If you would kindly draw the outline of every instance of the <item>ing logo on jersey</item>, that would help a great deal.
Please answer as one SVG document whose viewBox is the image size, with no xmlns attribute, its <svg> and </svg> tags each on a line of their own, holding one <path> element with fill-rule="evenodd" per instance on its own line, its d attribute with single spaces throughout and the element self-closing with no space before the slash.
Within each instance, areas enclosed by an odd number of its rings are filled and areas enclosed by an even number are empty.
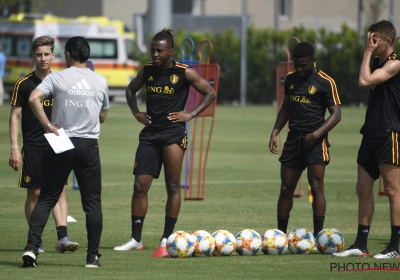
<svg viewBox="0 0 400 280">
<path fill-rule="evenodd" d="M 308 90 L 308 91 L 310 95 L 314 94 L 317 90 L 317 88 L 313 85 L 309 87 Z"/>
<path fill-rule="evenodd" d="M 167 87 L 169 86 L 165 86 L 164 89 L 163 93 L 166 94 L 174 94 L 174 89 L 172 88 Z"/>
<path fill-rule="evenodd" d="M 162 86 L 155 87 L 157 86 L 148 86 L 147 89 L 148 93 L 152 93 L 167 94 L 174 94 L 174 89 L 167 86 L 161 87 Z"/>
<path fill-rule="evenodd" d="M 176 74 L 172 74 L 174 75 L 170 76 L 170 80 L 172 84 L 176 84 L 178 82 L 179 78 Z"/>
<path fill-rule="evenodd" d="M 304 95 L 290 95 L 290 101 L 295 102 L 297 102 L 306 104 L 310 104 L 312 103 L 311 100 Z"/>
<path fill-rule="evenodd" d="M 53 106 L 54 101 L 54 97 L 53 99 L 49 100 L 48 99 L 44 100 L 41 101 L 42 105 L 42 106 L 46 107 Z"/>
</svg>

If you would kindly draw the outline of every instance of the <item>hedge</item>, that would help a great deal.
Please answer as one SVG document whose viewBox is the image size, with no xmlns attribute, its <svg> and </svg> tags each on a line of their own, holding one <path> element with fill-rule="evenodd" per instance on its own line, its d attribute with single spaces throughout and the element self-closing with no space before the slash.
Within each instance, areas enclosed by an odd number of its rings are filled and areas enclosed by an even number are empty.
<svg viewBox="0 0 400 280">
<path fill-rule="evenodd" d="M 252 104 L 270 104 L 275 101 L 276 91 L 276 65 L 282 61 L 287 61 L 286 46 L 290 38 L 295 36 L 301 41 L 308 41 L 316 47 L 316 66 L 333 78 L 336 82 L 340 98 L 343 105 L 357 105 L 361 103 L 366 103 L 368 96 L 368 90 L 358 88 L 358 76 L 364 50 L 364 43 L 360 43 L 358 32 L 343 24 L 340 33 L 335 33 L 322 28 L 318 31 L 299 27 L 286 31 L 276 31 L 270 28 L 248 28 L 247 63 L 247 103 Z M 237 103 L 240 98 L 240 38 L 236 36 L 234 30 L 229 30 L 224 33 L 198 32 L 187 33 L 180 29 L 175 33 L 175 53 L 172 59 L 182 59 L 181 44 L 185 37 L 190 37 L 195 41 L 196 49 L 193 54 L 193 59 L 198 60 L 198 45 L 205 39 L 211 40 L 213 47 L 213 52 L 211 56 L 211 63 L 218 63 L 221 68 L 218 95 L 218 103 Z M 190 43 L 184 45 L 186 59 L 190 56 Z M 203 48 L 203 62 L 209 51 L 208 45 L 206 43 Z M 149 61 L 150 57 L 148 53 L 141 58 L 142 62 Z M 290 51 L 296 42 L 290 39 L 289 47 Z M 398 54 L 400 51 L 400 44 L 396 44 Z"/>
</svg>

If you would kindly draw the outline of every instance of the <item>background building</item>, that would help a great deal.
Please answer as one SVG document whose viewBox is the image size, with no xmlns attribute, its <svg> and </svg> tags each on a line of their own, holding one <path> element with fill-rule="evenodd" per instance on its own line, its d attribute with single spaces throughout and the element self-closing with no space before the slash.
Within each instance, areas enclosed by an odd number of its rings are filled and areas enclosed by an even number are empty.
<svg viewBox="0 0 400 280">
<path fill-rule="evenodd" d="M 315 30 L 319 50 L 325 50 L 320 53 L 318 65 L 336 79 L 341 80 L 340 87 L 341 99 L 353 104 L 364 102 L 365 95 L 357 86 L 359 66 L 362 58 L 365 34 L 365 30 L 370 24 L 386 18 L 392 21 L 400 34 L 400 12 L 400 0 L 258 0 L 67 0 L 9 0 L 5 3 L 15 3 L 6 7 L 0 1 L 0 12 L 4 17 L 11 12 L 28 12 L 49 13 L 58 16 L 70 17 L 85 16 L 104 16 L 122 21 L 126 27 L 136 32 L 136 42 L 128 52 L 137 61 L 143 57 L 136 47 L 145 52 L 149 43 L 144 38 L 149 38 L 164 27 L 170 27 L 176 31 L 180 28 L 187 32 L 200 31 L 209 31 L 219 46 L 214 49 L 213 58 L 223 66 L 221 74 L 219 100 L 235 101 L 240 97 L 240 105 L 246 105 L 247 95 L 250 102 L 263 103 L 274 101 L 276 91 L 275 66 L 288 57 L 280 46 L 287 44 L 287 39 L 279 36 L 303 36 L 302 40 L 315 40 L 304 35 L 305 32 Z M 333 33 L 336 41 L 324 40 L 324 36 Z M 232 36 L 232 33 L 217 34 L 225 31 L 232 28 L 238 36 Z M 245 28 L 249 25 L 254 27 L 247 33 Z M 344 23 L 350 28 L 345 29 L 341 28 Z M 328 32 L 320 32 L 323 27 Z M 347 56 L 342 55 L 345 48 Z M 277 38 L 270 34 L 278 34 Z"/>
<path fill-rule="evenodd" d="M 175 22 L 173 28 L 179 27 L 184 28 L 188 27 L 188 20 L 200 16 L 222 17 L 217 25 L 211 22 L 211 26 L 200 25 L 199 29 L 218 30 L 220 25 L 224 25 L 223 20 L 232 17 L 239 17 L 242 13 L 242 2 L 247 1 L 247 12 L 250 24 L 258 28 L 269 27 L 282 30 L 302 25 L 306 28 L 313 28 L 317 29 L 324 27 L 332 31 L 339 31 L 343 23 L 354 29 L 364 28 L 372 23 L 382 19 L 390 19 L 395 25 L 397 30 L 400 30 L 400 14 L 400 0 L 337 0 L 333 1 L 329 0 L 84 0 L 66 0 L 48 1 L 43 4 L 41 0 L 32 0 L 33 4 L 16 4 L 23 8 L 45 13 L 51 13 L 55 15 L 70 17 L 83 15 L 92 16 L 102 15 L 121 20 L 131 29 L 135 29 L 134 16 L 138 15 L 147 16 L 152 4 L 170 2 L 172 18 L 184 15 L 190 15 L 184 20 Z M 163 11 L 164 16 L 168 15 L 167 11 Z M 17 2 L 31 2 L 29 1 L 13 1 Z"/>
</svg>

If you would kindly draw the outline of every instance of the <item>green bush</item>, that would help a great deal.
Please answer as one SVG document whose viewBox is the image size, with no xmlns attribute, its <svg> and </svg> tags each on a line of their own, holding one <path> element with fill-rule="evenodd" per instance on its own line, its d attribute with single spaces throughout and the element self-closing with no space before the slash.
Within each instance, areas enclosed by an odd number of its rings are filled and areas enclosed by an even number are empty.
<svg viewBox="0 0 400 280">
<path fill-rule="evenodd" d="M 301 26 L 285 31 L 276 31 L 270 28 L 248 28 L 247 65 L 247 100 L 249 104 L 271 104 L 276 98 L 276 67 L 279 62 L 288 60 L 286 51 L 287 45 L 290 52 L 296 42 L 290 37 L 296 37 L 301 41 L 307 41 L 314 45 L 316 50 L 317 67 L 333 78 L 336 83 L 341 101 L 343 105 L 356 105 L 360 103 L 366 103 L 369 91 L 358 88 L 358 76 L 365 46 L 359 42 L 358 32 L 343 24 L 340 33 L 334 33 L 323 28 L 319 30 L 307 29 Z M 188 33 L 179 28 L 175 36 L 175 52 L 173 59 L 182 59 L 181 44 L 186 37 L 192 38 L 196 48 L 193 52 L 193 59 L 198 61 L 198 45 L 204 40 L 211 40 L 213 47 L 213 51 L 211 55 L 211 63 L 218 63 L 221 69 L 218 93 L 218 103 L 231 103 L 240 99 L 240 38 L 236 36 L 234 30 L 229 30 L 224 33 L 196 32 Z M 202 60 L 204 64 L 210 50 L 207 43 L 202 48 Z M 191 47 L 190 43 L 184 43 L 185 60 L 189 58 Z M 148 54 L 141 61 L 150 59 Z M 400 52 L 400 44 L 397 44 L 397 51 Z"/>
</svg>

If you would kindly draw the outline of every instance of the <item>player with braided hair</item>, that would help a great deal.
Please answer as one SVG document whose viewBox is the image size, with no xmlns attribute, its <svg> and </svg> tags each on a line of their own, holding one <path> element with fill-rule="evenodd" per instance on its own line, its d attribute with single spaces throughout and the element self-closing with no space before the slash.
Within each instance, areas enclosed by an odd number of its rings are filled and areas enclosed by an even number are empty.
<svg viewBox="0 0 400 280">
<path fill-rule="evenodd" d="M 148 206 L 148 192 L 154 178 L 158 178 L 163 164 L 164 169 L 166 188 L 168 196 L 165 209 L 165 223 L 160 245 L 157 250 L 153 253 L 153 257 L 168 257 L 166 246 L 166 240 L 172 233 L 179 214 L 181 204 L 180 183 L 182 165 L 187 142 L 185 123 L 197 116 L 211 104 L 216 97 L 216 93 L 209 83 L 198 75 L 195 70 L 186 65 L 171 60 L 171 56 L 174 52 L 174 43 L 172 30 L 165 28 L 153 37 L 151 44 L 151 52 L 152 62 L 145 65 L 141 69 L 136 77 L 131 81 L 126 90 L 126 96 L 127 102 L 136 120 L 144 126 L 139 136 L 139 143 L 136 153 L 133 175 L 135 174 L 131 207 L 132 234 L 129 241 L 123 245 L 115 247 L 115 251 L 142 250 L 142 229 Z M 185 112 L 184 109 L 188 95 L 190 85 L 203 96 L 201 102 L 190 112 Z M 146 113 L 139 111 L 137 104 L 136 93 L 144 84 L 146 88 Z"/>
<path fill-rule="evenodd" d="M 289 219 L 289 215 L 293 205 L 293 195 L 299 179 L 303 171 L 307 168 L 307 176 L 313 197 L 312 207 L 313 211 L 314 235 L 322 230 L 325 216 L 326 204 L 324 193 L 324 182 L 325 166 L 330 162 L 329 151 L 328 132 L 336 126 L 341 118 L 340 101 L 335 82 L 331 77 L 315 67 L 314 47 L 309 42 L 300 42 L 293 48 L 293 59 L 295 71 L 287 74 L 284 84 L 284 99 L 270 137 L 269 148 L 272 153 L 278 154 L 277 136 L 284 126 L 289 122 L 289 132 L 280 158 L 281 166 L 281 185 L 277 208 L 278 229 L 286 233 Z M 326 120 L 325 115 L 327 108 L 330 114 Z"/>
</svg>

